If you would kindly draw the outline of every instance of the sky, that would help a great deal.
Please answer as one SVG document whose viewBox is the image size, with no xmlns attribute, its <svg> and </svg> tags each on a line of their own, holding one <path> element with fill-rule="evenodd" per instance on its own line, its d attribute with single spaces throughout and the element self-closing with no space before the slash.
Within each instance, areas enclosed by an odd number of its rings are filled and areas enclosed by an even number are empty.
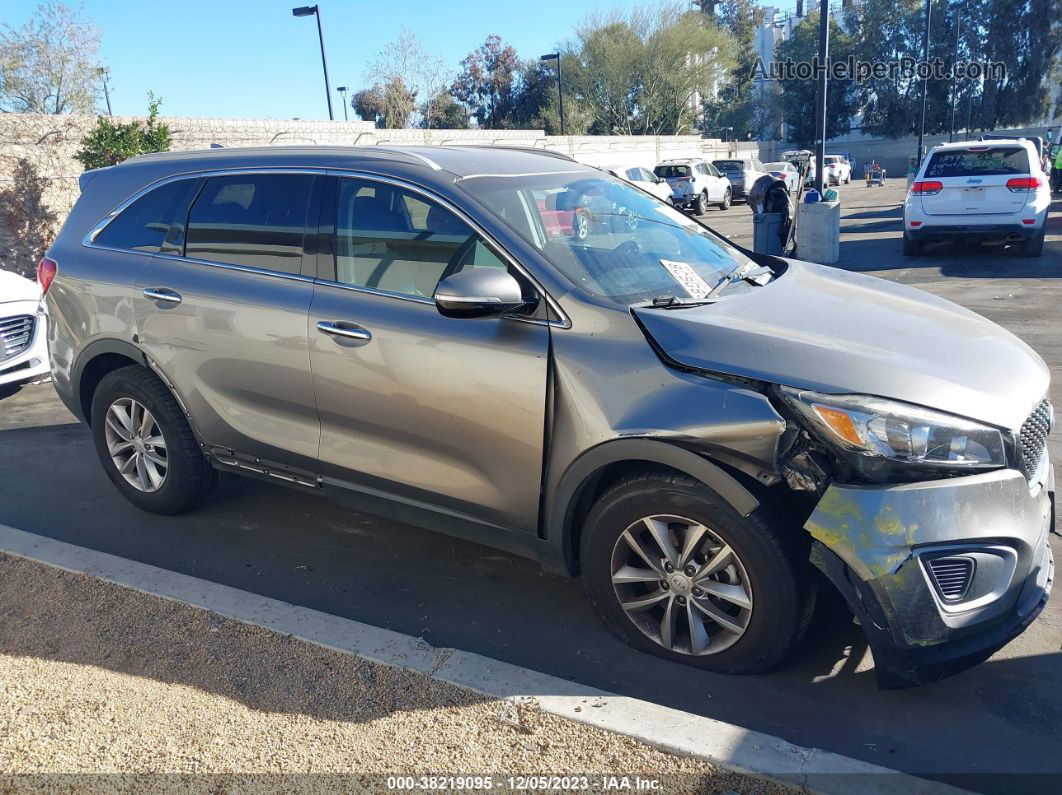
<svg viewBox="0 0 1062 795">
<path fill-rule="evenodd" d="M 145 114 L 148 90 L 162 98 L 161 113 L 165 116 L 328 119 L 316 24 L 313 17 L 294 18 L 291 9 L 307 0 L 83 0 L 84 14 L 102 30 L 101 60 L 110 70 L 111 101 L 114 114 Z M 632 3 L 625 0 L 319 0 L 336 118 L 343 118 L 335 87 L 344 84 L 354 90 L 367 84 L 366 67 L 406 26 L 419 36 L 426 51 L 441 56 L 456 73 L 461 58 L 495 32 L 527 59 L 549 52 L 572 36 L 574 27 L 594 12 L 631 7 Z M 0 0 L 0 22 L 18 28 L 31 17 L 38 0 Z M 79 0 L 65 0 L 76 8 Z"/>
</svg>

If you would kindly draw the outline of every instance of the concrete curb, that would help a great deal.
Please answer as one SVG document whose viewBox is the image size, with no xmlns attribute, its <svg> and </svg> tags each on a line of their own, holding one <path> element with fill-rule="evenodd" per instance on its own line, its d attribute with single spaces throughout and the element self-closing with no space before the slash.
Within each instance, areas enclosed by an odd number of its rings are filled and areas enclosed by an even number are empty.
<svg viewBox="0 0 1062 795">
<path fill-rule="evenodd" d="M 0 525 L 0 552 L 34 561 L 210 611 L 244 622 L 377 663 L 413 671 L 494 698 L 533 704 L 551 714 L 627 736 L 667 752 L 697 758 L 737 772 L 762 777 L 808 791 L 833 794 L 853 792 L 910 795 L 917 793 L 956 793 L 960 790 L 840 755 L 791 744 L 777 737 L 747 730 L 727 723 L 592 688 L 479 655 L 458 650 L 434 648 L 420 639 L 167 570 Z"/>
</svg>

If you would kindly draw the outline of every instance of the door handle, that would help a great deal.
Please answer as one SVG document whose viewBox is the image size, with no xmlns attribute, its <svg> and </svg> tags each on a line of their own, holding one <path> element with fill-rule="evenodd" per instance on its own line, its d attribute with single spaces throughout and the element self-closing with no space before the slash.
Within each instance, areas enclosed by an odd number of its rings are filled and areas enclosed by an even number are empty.
<svg viewBox="0 0 1062 795">
<path fill-rule="evenodd" d="M 342 322 L 322 321 L 318 321 L 317 326 L 318 331 L 322 333 L 341 338 L 358 342 L 363 344 L 372 340 L 372 334 L 368 330 L 352 324 Z"/>
<path fill-rule="evenodd" d="M 182 296 L 177 292 L 167 288 L 148 288 L 143 291 L 144 297 L 150 300 L 167 303 L 175 305 L 180 304 L 182 300 Z"/>
</svg>

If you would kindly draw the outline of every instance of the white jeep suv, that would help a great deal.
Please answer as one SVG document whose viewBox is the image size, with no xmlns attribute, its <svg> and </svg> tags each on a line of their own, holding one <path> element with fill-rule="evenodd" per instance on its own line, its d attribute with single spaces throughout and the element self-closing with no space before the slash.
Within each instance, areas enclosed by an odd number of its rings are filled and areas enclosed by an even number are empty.
<svg viewBox="0 0 1062 795">
<path fill-rule="evenodd" d="M 1042 170 L 1034 145 L 1025 139 L 943 144 L 933 148 L 922 164 L 907 194 L 904 206 L 903 255 L 908 256 L 920 254 L 926 241 L 944 239 L 976 241 L 1004 241 L 1021 243 L 1023 255 L 1034 257 L 1043 253 L 1047 213 L 1051 202 L 1049 180 Z"/>
<path fill-rule="evenodd" d="M 711 163 L 699 158 L 683 158 L 663 161 L 655 167 L 654 173 L 665 180 L 672 190 L 672 201 L 675 206 L 686 209 L 692 209 L 696 215 L 704 215 L 711 204 L 717 204 L 721 210 L 726 210 L 730 207 L 733 196 L 733 189 L 729 180 Z"/>
</svg>

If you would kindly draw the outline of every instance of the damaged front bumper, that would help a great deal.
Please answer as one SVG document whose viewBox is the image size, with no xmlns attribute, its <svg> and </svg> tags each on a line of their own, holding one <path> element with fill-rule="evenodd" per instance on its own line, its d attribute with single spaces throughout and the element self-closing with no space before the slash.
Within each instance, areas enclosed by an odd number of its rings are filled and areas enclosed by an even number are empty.
<svg viewBox="0 0 1062 795">
<path fill-rule="evenodd" d="M 880 687 L 908 687 L 932 682 L 978 664 L 1023 631 L 1045 606 L 1054 576 L 1049 534 L 1054 526 L 1054 474 L 1046 455 L 1031 482 L 1015 469 L 925 482 L 880 486 L 831 484 L 804 526 L 815 540 L 810 559 L 844 595 L 862 626 L 873 654 Z"/>
</svg>

